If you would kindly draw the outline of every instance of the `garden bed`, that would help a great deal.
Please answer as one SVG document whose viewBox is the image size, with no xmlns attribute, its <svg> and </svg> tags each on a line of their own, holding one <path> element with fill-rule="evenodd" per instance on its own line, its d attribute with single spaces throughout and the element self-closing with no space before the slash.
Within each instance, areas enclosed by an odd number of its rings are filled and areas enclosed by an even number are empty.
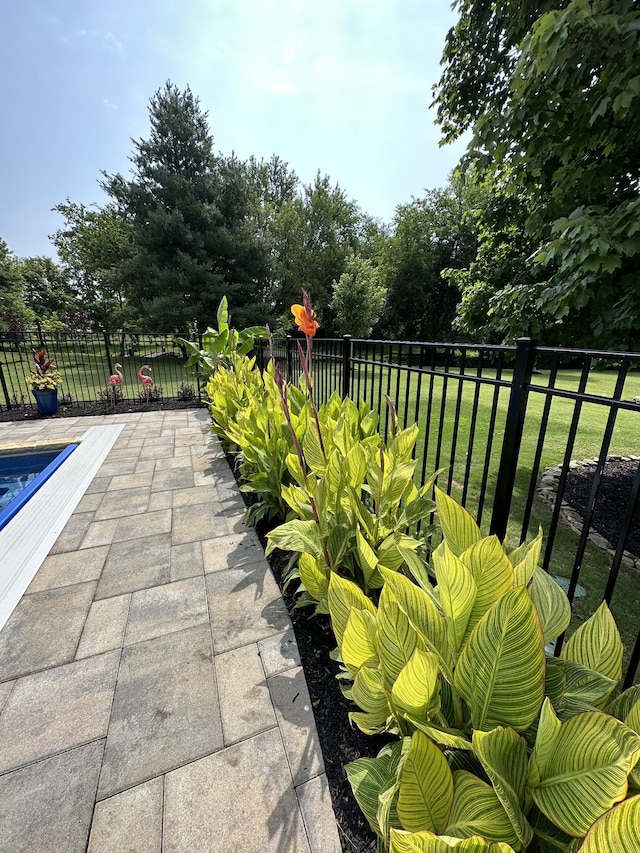
<svg viewBox="0 0 640 853">
<path fill-rule="evenodd" d="M 47 418 L 72 418 L 84 416 L 116 416 L 124 414 L 171 410 L 178 410 L 198 408 L 206 408 L 207 404 L 196 400 L 181 400 L 173 398 L 147 402 L 143 400 L 137 401 L 122 401 L 115 405 L 103 402 L 60 404 L 58 411 L 55 415 L 47 416 Z M 46 416 L 41 415 L 35 407 L 22 407 L 0 411 L 0 422 L 18 422 L 42 419 Z"/>
</svg>

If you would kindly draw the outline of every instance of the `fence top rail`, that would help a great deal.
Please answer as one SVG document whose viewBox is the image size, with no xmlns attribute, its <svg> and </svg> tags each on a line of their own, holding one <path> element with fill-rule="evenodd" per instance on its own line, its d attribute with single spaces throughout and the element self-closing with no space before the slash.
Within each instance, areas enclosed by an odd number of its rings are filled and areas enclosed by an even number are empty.
<svg viewBox="0 0 640 853">
<path fill-rule="evenodd" d="M 566 355 L 571 357 L 592 358 L 612 360 L 621 360 L 636 361 L 640 362 L 640 352 L 609 351 L 556 347 L 552 347 L 536 346 L 536 353 L 548 355 Z"/>
<path fill-rule="evenodd" d="M 456 350 L 462 352 L 493 352 L 509 354 L 515 354 L 517 350 L 516 345 L 508 345 L 477 343 L 445 342 L 415 341 L 397 339 L 391 340 L 354 338 L 348 336 L 334 338 L 324 337 L 314 338 L 314 343 L 341 343 L 345 337 L 354 344 L 365 345 L 385 346 L 421 347 L 432 349 L 443 349 Z M 560 355 L 583 358 L 590 357 L 596 359 L 640 361 L 640 352 L 622 351 L 593 350 L 585 348 L 572 348 L 541 346 L 535 345 L 536 354 L 555 356 Z M 275 339 L 272 344 L 286 346 L 287 339 L 297 340 L 297 336 L 293 335 L 287 338 Z"/>
<path fill-rule="evenodd" d="M 604 396 L 594 395 L 590 393 L 558 388 L 557 386 L 550 387 L 533 384 L 528 384 L 528 391 L 554 397 L 563 398 L 584 403 L 588 403 L 606 406 L 610 408 L 623 409 L 633 411 L 640 411 L 640 405 L 632 400 L 616 399 L 609 396 Z"/>
</svg>

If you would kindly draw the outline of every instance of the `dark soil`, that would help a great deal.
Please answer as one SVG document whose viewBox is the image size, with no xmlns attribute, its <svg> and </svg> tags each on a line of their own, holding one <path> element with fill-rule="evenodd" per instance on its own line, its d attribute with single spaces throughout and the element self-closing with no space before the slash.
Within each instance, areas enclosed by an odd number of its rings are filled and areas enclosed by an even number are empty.
<svg viewBox="0 0 640 853">
<path fill-rule="evenodd" d="M 372 737 L 365 735 L 349 723 L 348 712 L 357 708 L 342 695 L 336 675 L 340 666 L 328 656 L 337 645 L 327 615 L 314 615 L 311 607 L 295 609 L 295 583 L 284 588 L 284 576 L 291 554 L 277 550 L 267 558 L 280 588 L 290 615 L 314 711 L 316 725 L 321 745 L 332 803 L 336 817 L 343 853 L 376 853 L 376 840 L 352 793 L 344 768 L 346 764 L 360 757 L 375 757 L 388 739 L 382 736 Z M 264 547 L 269 526 L 258 524 L 257 532 Z M 252 495 L 241 493 L 248 506 L 252 503 Z M 235 474 L 233 457 L 228 456 L 227 460 Z"/>
<path fill-rule="evenodd" d="M 639 461 L 620 457 L 612 457 L 606 461 L 592 517 L 591 528 L 608 540 L 612 547 L 616 547 L 626 512 L 634 479 L 639 465 Z M 589 465 L 583 465 L 569 470 L 563 499 L 584 518 L 596 467 L 594 463 Z M 640 557 L 640 501 L 634 513 L 625 549 L 635 555 Z"/>
<path fill-rule="evenodd" d="M 206 407 L 206 403 L 200 403 L 196 400 L 161 399 L 156 401 L 121 401 L 115 405 L 103 402 L 59 404 L 58 414 L 45 417 L 55 419 L 62 418 L 98 415 L 116 415 L 125 413 L 188 409 Z M 0 411 L 0 422 L 18 422 L 44 419 L 44 416 L 39 413 L 36 407 L 22 407 Z"/>
</svg>

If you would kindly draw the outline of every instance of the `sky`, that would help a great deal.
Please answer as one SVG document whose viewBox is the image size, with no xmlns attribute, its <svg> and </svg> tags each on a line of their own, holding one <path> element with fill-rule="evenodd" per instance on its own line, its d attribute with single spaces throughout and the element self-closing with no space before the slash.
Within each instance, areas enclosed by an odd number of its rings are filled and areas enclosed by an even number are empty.
<svg viewBox="0 0 640 853">
<path fill-rule="evenodd" d="M 98 184 L 102 172 L 129 174 L 133 140 L 149 136 L 148 100 L 169 79 L 182 90 L 189 86 L 207 113 L 216 151 L 242 158 L 279 156 L 308 184 L 319 170 L 337 184 L 368 214 L 390 222 L 397 206 L 423 195 L 425 190 L 443 186 L 463 153 L 464 141 L 441 148 L 431 106 L 431 87 L 439 78 L 444 38 L 456 19 L 447 0 L 167 0 L 22 0 L 4 4 L 0 80 L 3 126 L 0 135 L 0 236 L 17 256 L 56 255 L 48 237 L 64 223 L 51 208 L 67 199 L 90 206 L 107 202 Z"/>
</svg>

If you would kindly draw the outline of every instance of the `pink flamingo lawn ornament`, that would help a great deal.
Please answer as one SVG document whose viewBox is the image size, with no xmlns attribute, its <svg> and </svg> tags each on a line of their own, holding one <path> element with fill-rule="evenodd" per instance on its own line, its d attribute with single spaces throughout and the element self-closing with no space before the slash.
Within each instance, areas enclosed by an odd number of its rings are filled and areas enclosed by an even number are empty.
<svg viewBox="0 0 640 853">
<path fill-rule="evenodd" d="M 121 371 L 122 365 L 119 363 L 115 363 L 114 368 L 116 372 L 109 377 L 109 382 L 112 387 L 113 395 L 113 400 L 114 406 L 117 401 L 117 389 L 122 385 L 124 377 Z"/>
<path fill-rule="evenodd" d="M 151 371 L 150 365 L 142 365 L 138 370 L 137 374 L 139 381 L 143 383 L 145 393 L 145 397 L 147 402 L 149 401 L 149 395 L 152 388 L 154 384 L 152 377 L 144 375 L 142 372 L 144 369 Z"/>
</svg>

